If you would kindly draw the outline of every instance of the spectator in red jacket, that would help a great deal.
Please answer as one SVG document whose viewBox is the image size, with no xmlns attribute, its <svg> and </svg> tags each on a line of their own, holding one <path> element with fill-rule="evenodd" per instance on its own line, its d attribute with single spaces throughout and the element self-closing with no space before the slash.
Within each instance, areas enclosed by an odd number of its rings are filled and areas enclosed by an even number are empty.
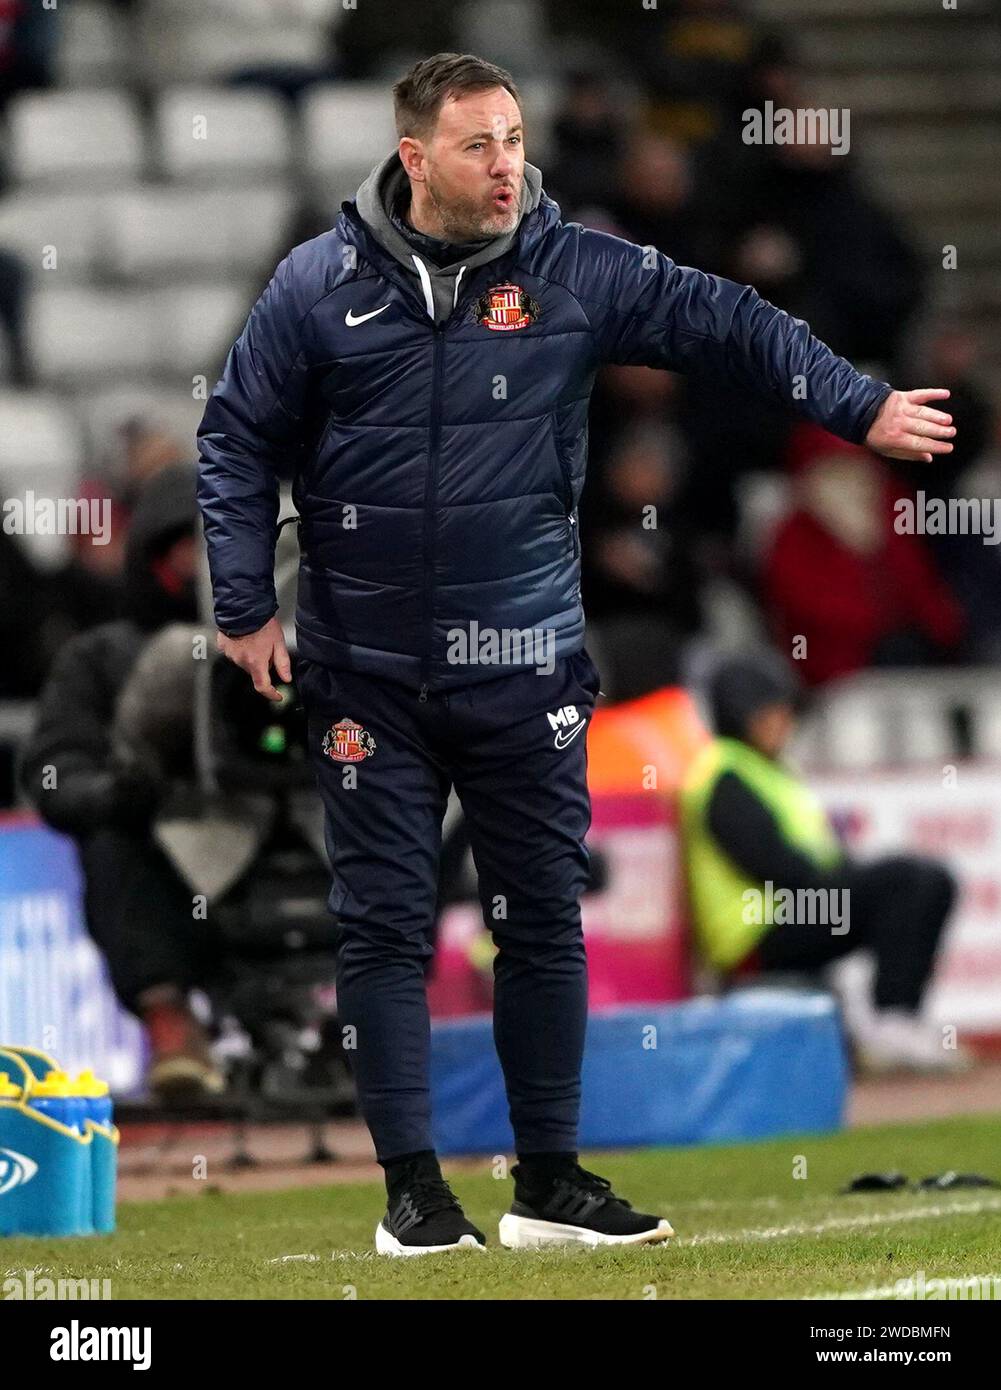
<svg viewBox="0 0 1001 1390">
<path fill-rule="evenodd" d="M 5 108 L 10 98 L 21 91 L 52 85 L 55 54 L 61 16 L 54 3 L 44 6 L 24 0 L 0 0 L 0 110 Z"/>
<path fill-rule="evenodd" d="M 798 504 L 779 527 L 763 566 L 764 598 L 781 648 L 797 659 L 804 681 L 811 687 L 870 666 L 914 666 L 937 664 L 948 658 L 962 636 L 963 620 L 959 605 L 938 574 L 921 538 L 895 530 L 894 492 L 888 472 L 868 450 L 847 444 L 812 424 L 794 430 L 789 452 Z"/>
</svg>

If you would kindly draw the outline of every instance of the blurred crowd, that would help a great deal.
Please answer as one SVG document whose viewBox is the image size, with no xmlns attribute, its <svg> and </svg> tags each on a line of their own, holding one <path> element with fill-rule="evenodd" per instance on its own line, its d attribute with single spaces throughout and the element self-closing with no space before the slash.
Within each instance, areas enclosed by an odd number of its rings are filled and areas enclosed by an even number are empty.
<svg viewBox="0 0 1001 1390">
<path fill-rule="evenodd" d="M 750 146 L 741 139 L 741 112 L 770 100 L 784 108 L 815 104 L 792 45 L 738 0 L 664 0 L 638 22 L 630 6 L 597 5 L 582 36 L 581 7 L 570 0 L 545 0 L 539 18 L 551 50 L 565 54 L 544 185 L 569 219 L 656 247 L 679 262 L 752 284 L 773 303 L 807 319 L 817 334 L 863 369 L 899 385 L 948 386 L 959 439 L 949 460 L 905 471 L 802 423 L 735 386 L 636 368 L 610 368 L 600 375 L 591 414 L 590 477 L 581 514 L 585 604 L 608 693 L 622 699 L 689 675 L 700 649 L 770 637 L 812 687 L 866 667 L 995 662 L 1001 658 L 1001 570 L 998 550 L 978 537 L 898 534 L 893 502 L 920 489 L 930 498 L 997 495 L 997 421 L 978 374 L 978 344 L 961 323 L 936 319 L 927 309 L 928 268 L 852 153 L 837 156 L 823 144 Z M 119 614 L 123 602 L 125 539 L 137 489 L 160 468 L 192 457 L 193 445 L 140 413 L 123 419 L 81 483 L 82 494 L 113 498 L 113 541 L 96 547 L 83 536 L 60 570 L 38 571 L 16 538 L 0 530 L 0 637 L 17 658 L 0 668 L 0 698 L 32 698 L 66 636 Z M 397 0 L 368 0 L 340 22 L 329 65 L 313 74 L 266 68 L 232 75 L 234 80 L 269 84 L 294 101 L 308 80 L 383 78 L 412 54 L 456 46 L 455 0 L 401 6 Z M 0 107 L 12 93 L 52 81 L 51 62 L 29 5 L 0 0 Z M 7 339 L 7 386 L 29 386 L 33 377 L 22 337 L 28 277 L 0 246 L 0 326 Z M 324 218 L 304 202 L 260 283 L 291 244 L 324 230 Z"/>
</svg>

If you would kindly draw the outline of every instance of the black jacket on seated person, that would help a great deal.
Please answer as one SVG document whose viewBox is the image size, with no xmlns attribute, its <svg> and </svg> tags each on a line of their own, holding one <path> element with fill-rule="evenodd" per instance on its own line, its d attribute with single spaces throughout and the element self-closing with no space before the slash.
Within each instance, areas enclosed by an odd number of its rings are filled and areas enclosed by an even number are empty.
<svg viewBox="0 0 1001 1390">
<path fill-rule="evenodd" d="M 118 698 L 146 641 L 167 623 L 195 621 L 196 603 L 193 588 L 172 596 L 157 581 L 150 562 L 176 538 L 194 529 L 196 522 L 195 479 L 192 467 L 176 464 L 153 477 L 138 504 L 127 539 L 124 616 L 79 633 L 67 643 L 53 663 L 40 696 L 36 725 L 22 756 L 21 781 L 25 793 L 51 827 L 81 839 L 104 827 L 113 826 L 140 832 L 146 831 L 160 791 L 157 777 L 143 765 L 127 759 L 113 749 L 112 730 Z"/>
</svg>

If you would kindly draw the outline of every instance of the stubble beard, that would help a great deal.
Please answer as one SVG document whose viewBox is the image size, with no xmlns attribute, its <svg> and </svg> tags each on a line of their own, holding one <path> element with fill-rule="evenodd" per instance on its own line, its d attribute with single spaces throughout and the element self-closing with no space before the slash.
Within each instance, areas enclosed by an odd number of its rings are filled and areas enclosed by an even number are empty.
<svg viewBox="0 0 1001 1390">
<path fill-rule="evenodd" d="M 514 230 L 520 218 L 522 179 L 512 180 L 514 195 L 510 211 L 487 213 L 479 202 L 471 198 L 459 196 L 446 201 L 430 176 L 425 183 L 427 194 L 439 217 L 445 240 L 456 243 L 482 240 L 502 235 Z"/>
</svg>

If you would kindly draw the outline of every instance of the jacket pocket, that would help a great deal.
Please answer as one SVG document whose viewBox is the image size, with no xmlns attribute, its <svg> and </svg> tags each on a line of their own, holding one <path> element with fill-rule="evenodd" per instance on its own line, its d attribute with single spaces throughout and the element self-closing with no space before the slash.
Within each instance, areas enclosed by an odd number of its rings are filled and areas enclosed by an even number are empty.
<svg viewBox="0 0 1001 1390">
<path fill-rule="evenodd" d="M 574 404 L 552 411 L 553 448 L 556 452 L 563 484 L 563 500 L 567 513 L 574 512 L 577 506 L 575 477 L 583 482 L 585 468 L 587 464 L 588 426 L 587 414 L 582 415 Z"/>
<path fill-rule="evenodd" d="M 575 510 L 573 479 L 573 458 L 586 432 L 586 427 L 578 432 L 574 439 L 568 443 L 560 428 L 559 414 L 553 414 L 553 439 L 561 476 L 565 509 L 569 515 Z"/>
<path fill-rule="evenodd" d="M 578 520 L 574 492 L 573 470 L 572 461 L 582 444 L 586 449 L 586 424 L 578 433 L 569 449 L 560 432 L 558 415 L 553 416 L 554 446 L 559 464 L 562 486 L 562 495 L 568 530 L 568 537 L 574 559 L 578 558 L 580 553 Z"/>
<path fill-rule="evenodd" d="M 564 507 L 568 515 L 574 511 L 573 479 L 570 462 L 557 436 L 556 443 L 556 451 L 559 464 L 562 483 Z"/>
<path fill-rule="evenodd" d="M 320 663 L 296 654 L 293 666 L 293 679 L 299 699 L 303 705 L 318 709 L 326 709 L 334 705 L 338 696 L 338 686 L 335 674 L 332 669 Z"/>
</svg>

